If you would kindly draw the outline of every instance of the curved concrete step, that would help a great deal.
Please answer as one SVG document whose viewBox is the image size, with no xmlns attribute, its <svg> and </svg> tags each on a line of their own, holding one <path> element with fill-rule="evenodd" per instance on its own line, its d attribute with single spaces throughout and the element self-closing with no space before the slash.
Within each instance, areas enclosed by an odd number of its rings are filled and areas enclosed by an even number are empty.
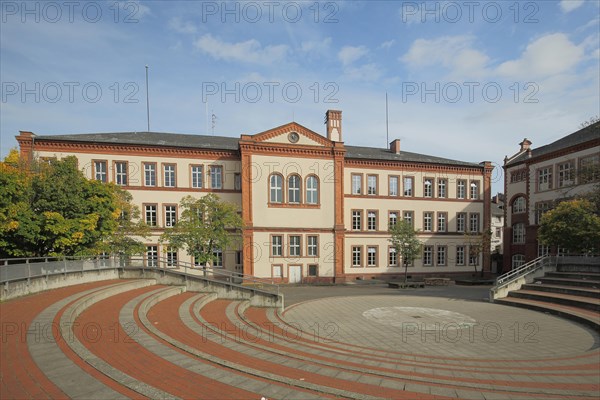
<svg viewBox="0 0 600 400">
<path fill-rule="evenodd" d="M 554 271 L 552 272 L 548 272 L 544 275 L 547 277 L 551 277 L 571 279 L 584 280 L 596 281 L 596 282 L 600 283 L 600 273 L 592 272 L 587 272 L 565 271 Z"/>
<path fill-rule="evenodd" d="M 600 313 L 575 307 L 574 307 L 541 301 L 512 297 L 507 297 L 505 298 L 495 300 L 495 303 L 526 308 L 537 311 L 545 312 L 578 322 L 587 326 L 600 333 Z"/>
<path fill-rule="evenodd" d="M 68 318 L 72 313 L 65 311 L 74 309 L 70 304 L 76 304 L 76 308 L 88 304 L 92 304 L 99 299 L 141 287 L 154 285 L 154 280 L 138 280 L 117 283 L 96 289 L 88 290 L 65 298 L 55 303 L 39 314 L 33 322 L 33 326 L 46 327 L 58 327 L 57 336 L 44 335 L 37 340 L 28 341 L 29 352 L 36 363 L 45 375 L 70 398 L 128 398 L 113 385 L 109 385 L 83 368 L 78 361 L 70 357 L 65 351 L 73 341 L 74 336 L 67 331 L 74 325 Z M 61 317 L 67 315 L 65 319 Z"/>
<path fill-rule="evenodd" d="M 558 285 L 538 284 L 526 284 L 521 286 L 521 290 L 527 290 L 540 291 L 554 293 L 558 293 L 577 296 L 595 298 L 600 298 L 600 289 L 591 288 L 578 286 Z"/>
<path fill-rule="evenodd" d="M 555 277 L 540 277 L 535 280 L 545 284 L 555 285 L 572 286 L 577 286 L 593 288 L 598 289 L 600 288 L 600 282 L 592 280 L 580 279 L 565 278 Z"/>
<path fill-rule="evenodd" d="M 600 299 L 588 297 L 573 295 L 558 293 L 553 293 L 535 290 L 525 290 L 522 289 L 509 292 L 508 297 L 515 297 L 525 299 L 529 299 L 570 306 L 593 311 L 600 311 Z"/>
</svg>

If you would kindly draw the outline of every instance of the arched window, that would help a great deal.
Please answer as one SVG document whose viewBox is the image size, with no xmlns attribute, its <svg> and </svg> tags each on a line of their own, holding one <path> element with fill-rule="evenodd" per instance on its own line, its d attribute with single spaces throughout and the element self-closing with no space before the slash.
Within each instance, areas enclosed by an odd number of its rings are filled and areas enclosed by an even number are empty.
<svg viewBox="0 0 600 400">
<path fill-rule="evenodd" d="M 282 197 L 283 191 L 283 180 L 282 176 L 277 174 L 273 174 L 270 178 L 270 203 L 282 203 L 283 199 Z"/>
<path fill-rule="evenodd" d="M 291 175 L 288 179 L 288 203 L 300 203 L 300 194 L 301 180 L 298 175 Z"/>
<path fill-rule="evenodd" d="M 521 196 L 518 196 L 513 202 L 512 209 L 512 213 L 524 213 L 526 210 L 526 201 L 525 197 Z"/>
<path fill-rule="evenodd" d="M 317 177 L 313 176 L 308 176 L 306 180 L 306 203 L 309 204 L 318 204 L 318 181 Z"/>
<path fill-rule="evenodd" d="M 521 254 L 516 254 L 512 256 L 512 269 L 518 268 L 518 267 L 522 266 L 525 262 L 525 256 Z"/>
</svg>

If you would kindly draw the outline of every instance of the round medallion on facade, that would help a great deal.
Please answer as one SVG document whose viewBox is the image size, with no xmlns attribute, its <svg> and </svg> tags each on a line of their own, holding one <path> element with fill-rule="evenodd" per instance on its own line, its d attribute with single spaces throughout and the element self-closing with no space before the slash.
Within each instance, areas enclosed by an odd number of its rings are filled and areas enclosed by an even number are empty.
<svg viewBox="0 0 600 400">
<path fill-rule="evenodd" d="M 294 132 L 290 132 L 288 136 L 288 140 L 292 143 L 295 143 L 299 141 L 299 137 L 298 133 Z"/>
</svg>

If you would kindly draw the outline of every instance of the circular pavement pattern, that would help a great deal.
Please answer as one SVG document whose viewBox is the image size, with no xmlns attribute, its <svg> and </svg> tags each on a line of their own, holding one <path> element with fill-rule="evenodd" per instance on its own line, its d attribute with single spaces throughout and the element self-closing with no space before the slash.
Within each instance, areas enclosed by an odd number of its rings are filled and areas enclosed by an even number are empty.
<svg viewBox="0 0 600 400">
<path fill-rule="evenodd" d="M 507 360 L 573 356 L 593 349 L 598 344 L 598 335 L 583 326 L 567 320 L 547 314 L 518 308 L 481 302 L 432 297 L 410 296 L 395 297 L 385 296 L 359 296 L 355 297 L 334 297 L 308 301 L 291 306 L 283 314 L 285 321 L 300 329 L 309 336 L 319 337 L 326 342 L 337 342 L 410 354 L 425 354 L 443 357 L 508 359 Z"/>
</svg>

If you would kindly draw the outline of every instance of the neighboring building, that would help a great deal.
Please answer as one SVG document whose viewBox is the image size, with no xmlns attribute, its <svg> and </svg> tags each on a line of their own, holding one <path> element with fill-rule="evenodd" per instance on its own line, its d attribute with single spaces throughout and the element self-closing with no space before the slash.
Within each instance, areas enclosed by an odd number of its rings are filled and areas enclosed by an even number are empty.
<svg viewBox="0 0 600 400">
<path fill-rule="evenodd" d="M 152 237 L 147 243 L 147 260 L 151 265 L 159 254 L 174 259 L 192 262 L 191 256 L 164 248 L 158 242 L 159 235 L 177 221 L 179 200 L 186 195 L 200 196 L 215 191 L 222 199 L 239 204 L 244 222 L 243 246 L 238 249 L 215 249 L 219 256 L 217 266 L 283 282 L 339 282 L 376 277 L 390 279 L 403 273 L 402 262 L 389 244 L 388 224 L 401 219 L 409 219 L 419 231 L 419 237 L 424 243 L 422 258 L 416 260 L 410 270 L 412 276 L 431 274 L 449 276 L 473 272 L 473 263 L 489 272 L 489 249 L 471 260 L 463 232 L 482 232 L 490 227 L 491 162 L 471 163 L 401 151 L 399 140 L 392 141 L 389 149 L 347 146 L 342 141 L 341 111 L 329 110 L 326 115 L 327 137 L 322 136 L 294 122 L 254 135 L 243 135 L 239 138 L 143 132 L 37 136 L 30 132 L 21 132 L 17 139 L 24 157 L 61 157 L 75 155 L 88 178 L 114 182 L 130 192 L 147 223 L 152 226 Z"/>
<path fill-rule="evenodd" d="M 491 199 L 491 236 L 490 240 L 491 262 L 491 273 L 498 273 L 502 271 L 503 240 L 504 220 L 504 194 L 499 193 Z"/>
<path fill-rule="evenodd" d="M 556 249 L 550 249 L 540 244 L 537 240 L 538 227 L 541 216 L 559 201 L 571 198 L 591 191 L 600 178 L 597 172 L 600 164 L 600 123 L 597 122 L 549 144 L 536 149 L 531 148 L 532 141 L 525 139 L 520 143 L 520 151 L 511 157 L 506 157 L 504 162 L 505 180 L 505 194 L 506 204 L 504 212 L 504 270 L 508 271 L 540 256 Z M 596 170 L 595 174 L 589 172 Z"/>
</svg>

